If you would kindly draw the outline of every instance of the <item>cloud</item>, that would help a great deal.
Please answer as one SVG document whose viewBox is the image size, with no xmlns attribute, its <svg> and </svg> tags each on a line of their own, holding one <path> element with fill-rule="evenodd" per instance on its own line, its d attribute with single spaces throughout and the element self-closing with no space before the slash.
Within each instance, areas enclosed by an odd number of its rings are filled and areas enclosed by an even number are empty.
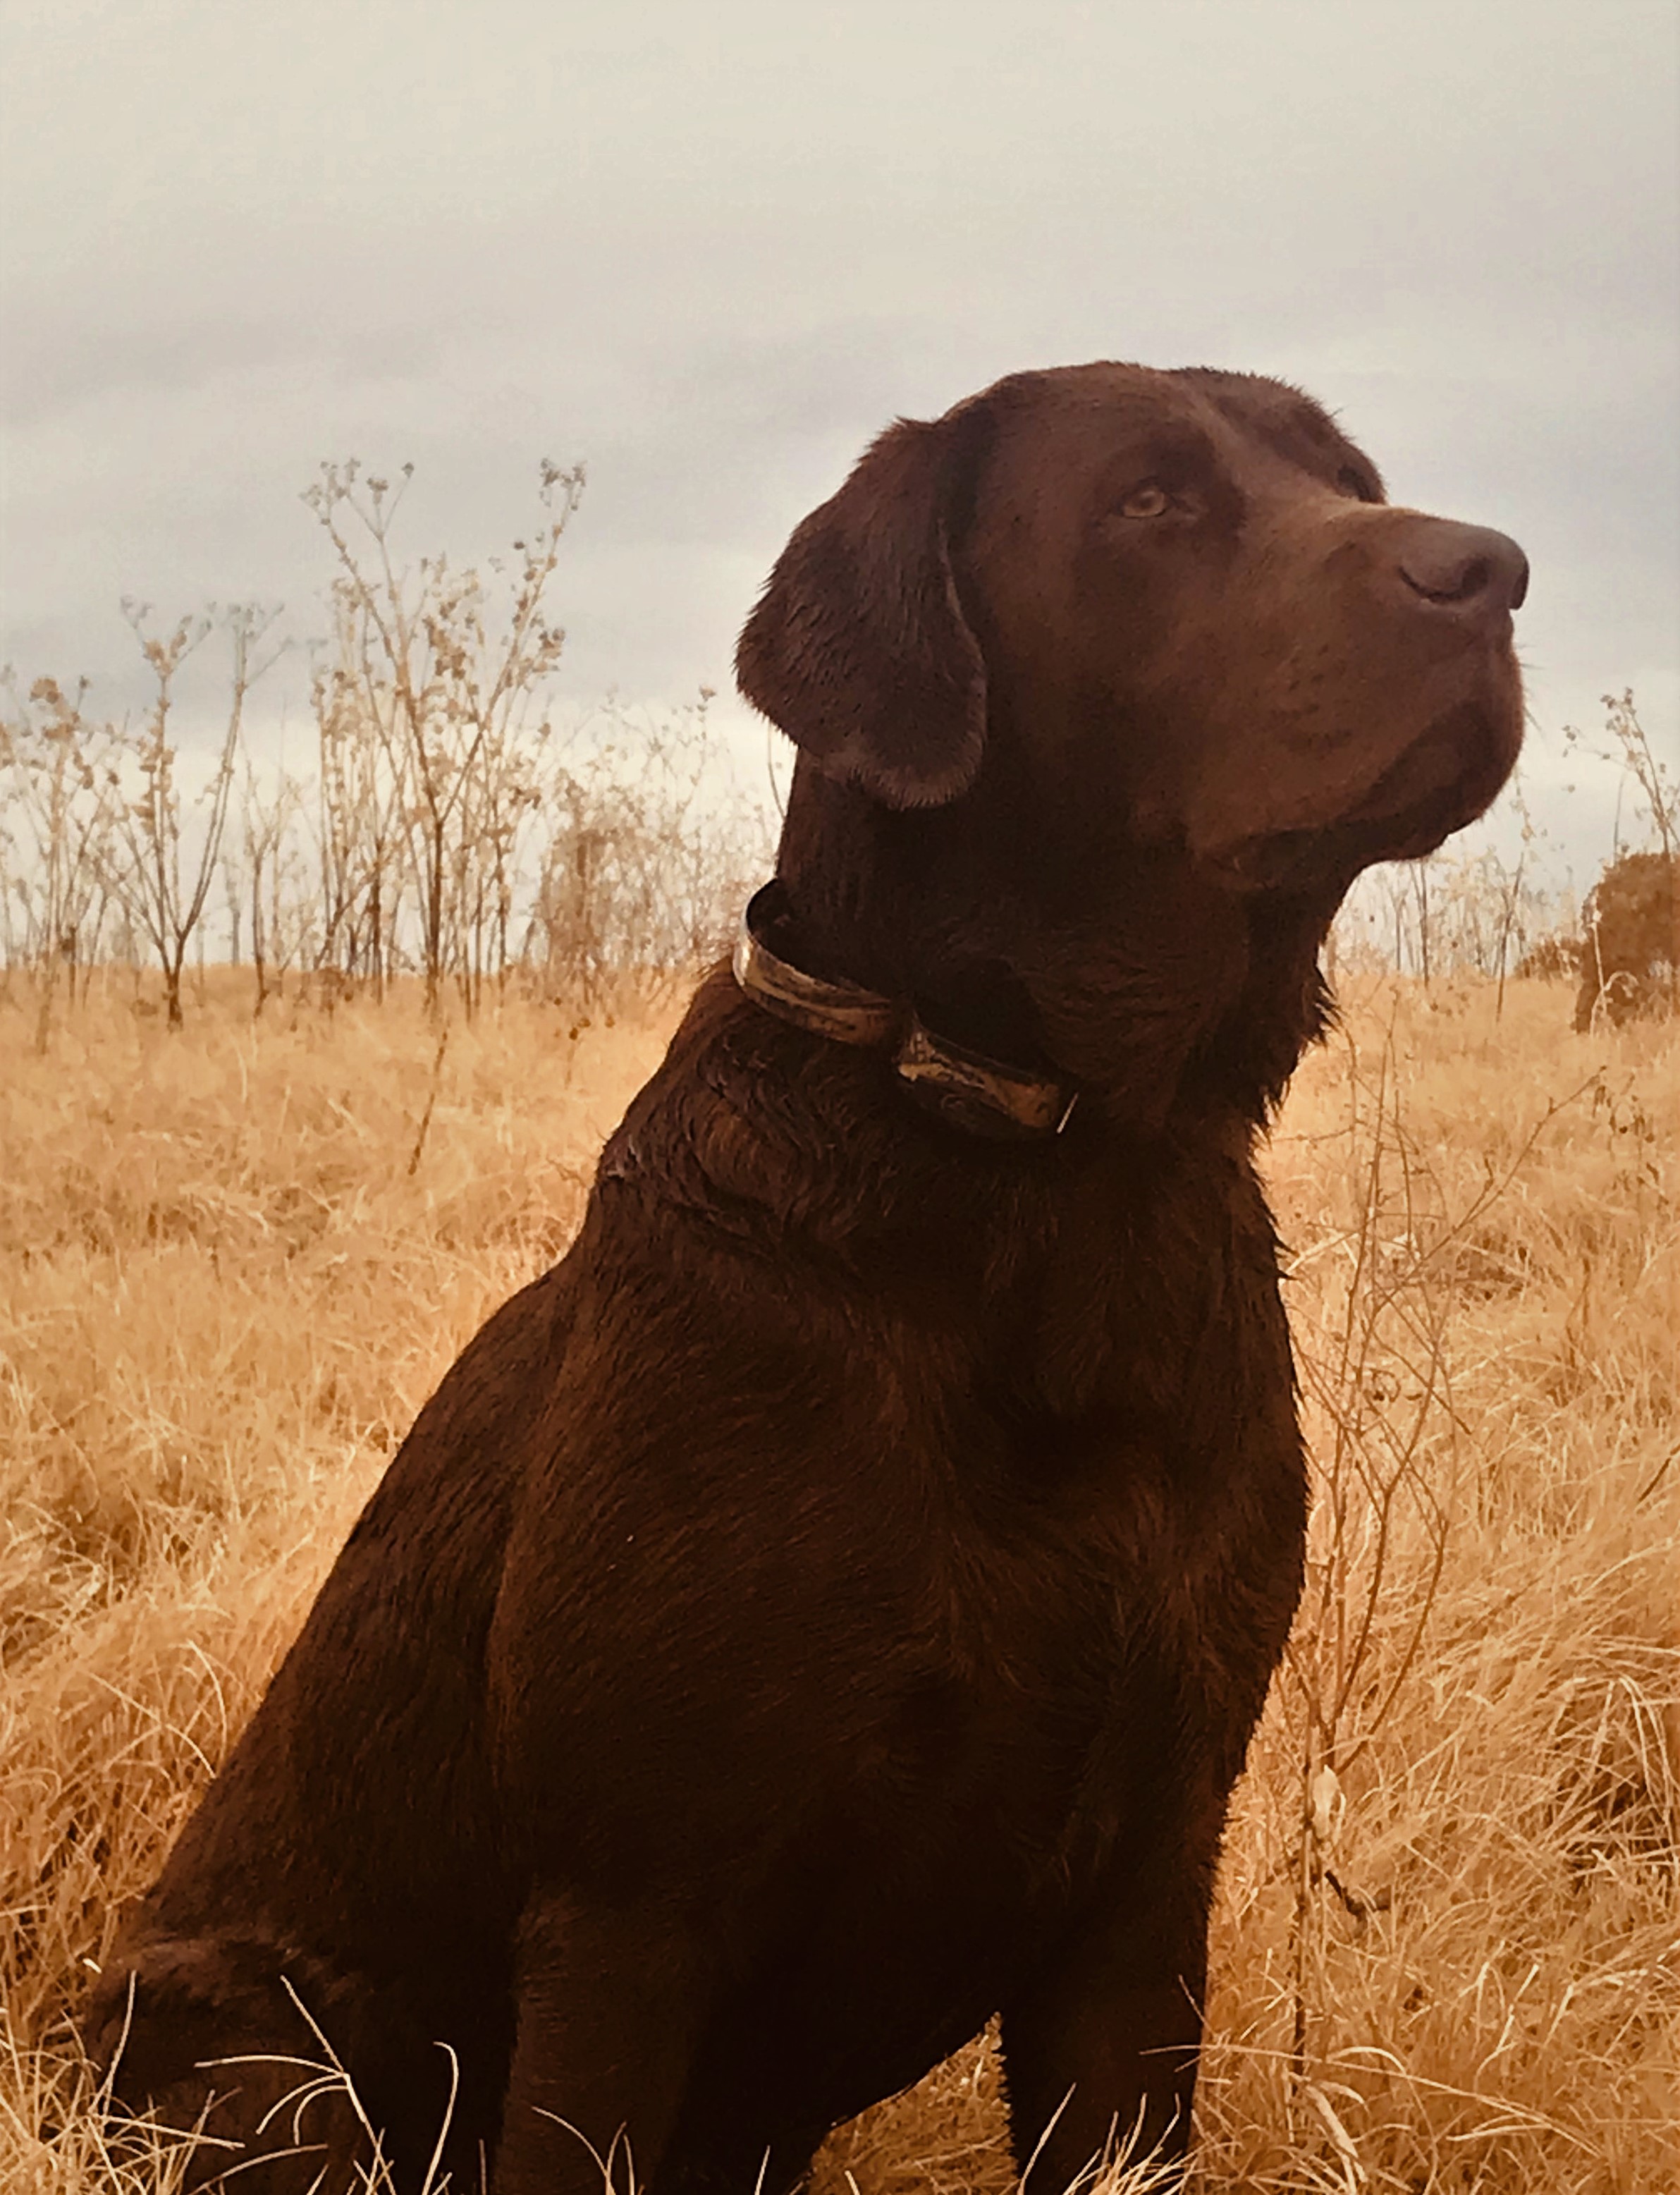
<svg viewBox="0 0 1680 2195">
<path fill-rule="evenodd" d="M 327 456 L 416 464 L 411 542 L 481 556 L 521 530 L 538 458 L 588 459 L 591 481 L 559 576 L 569 690 L 682 698 L 725 677 L 734 631 L 780 541 L 889 416 L 935 411 L 1014 367 L 1099 354 L 1245 366 L 1291 375 L 1337 406 L 1407 500 L 1506 526 L 1531 551 L 1536 589 L 1522 631 L 1545 721 L 1591 715 L 1601 689 L 1634 678 L 1674 720 L 1677 646 L 1674 25 L 1666 5 L 1372 3 L 1182 2 L 1171 9 L 945 0 L 790 9 L 746 0 L 629 0 L 617 10 L 523 0 L 230 10 L 198 0 L 59 0 L 8 14 L 3 167 L 5 654 L 29 671 L 92 670 L 118 701 L 135 689 L 118 596 L 137 592 L 173 613 L 212 596 L 284 598 L 296 631 L 318 630 L 325 562 L 297 493 Z"/>
</svg>

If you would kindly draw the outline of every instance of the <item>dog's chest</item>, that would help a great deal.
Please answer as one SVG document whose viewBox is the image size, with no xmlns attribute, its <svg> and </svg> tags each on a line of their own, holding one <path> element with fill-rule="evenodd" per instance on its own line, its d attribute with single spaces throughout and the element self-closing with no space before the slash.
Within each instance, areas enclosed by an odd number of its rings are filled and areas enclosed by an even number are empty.
<svg viewBox="0 0 1680 2195">
<path fill-rule="evenodd" d="M 928 1547 L 923 1629 L 916 1651 L 895 1651 L 900 1680 L 881 1715 L 858 1729 L 817 1819 L 831 1904 L 821 1933 L 837 1973 L 886 1959 L 907 1940 L 924 1944 L 929 1971 L 967 1971 L 981 2008 L 1106 1881 L 1148 1879 L 1159 1855 L 1216 1834 L 1299 1593 L 1299 1460 L 1289 1444 L 1219 1458 L 1240 1483 L 1216 1494 L 1212 1472 L 1183 1481 L 1181 1457 L 1094 1419 L 1079 1426 L 1011 1426 L 1009 1466 L 1017 1485 L 954 1507 Z"/>
<path fill-rule="evenodd" d="M 1049 1251 L 975 1318 L 964 1386 L 945 1441 L 954 1497 L 969 1507 L 966 1530 L 990 1553 L 997 1574 L 1056 1572 L 1069 1595 L 1122 1593 L 1138 1613 L 1153 1609 L 1159 1621 L 1179 1598 L 1217 1628 L 1221 1602 L 1238 1576 L 1294 1558 L 1302 1522 L 1302 1464 L 1292 1366 L 1270 1216 L 1245 1154 L 1163 1161 L 1159 1180 L 1146 1185 L 1097 1174 L 1069 1196 Z"/>
<path fill-rule="evenodd" d="M 940 1680 L 906 1709 L 900 1766 L 998 1821 L 1020 1845 L 1066 1857 L 1111 1843 L 1154 1783 L 1194 1783 L 1203 1761 L 1217 1782 L 1240 1752 L 1292 1619 L 1299 1587 L 1305 1484 L 1269 1221 L 1257 1190 L 1237 1197 L 1228 1178 L 1210 1177 L 1200 1209 L 1178 1190 L 1171 1223 L 1155 1223 L 1148 1202 L 1094 1204 L 1073 1232 L 1067 1253 L 979 1322 L 961 1389 L 925 1398 L 932 1422 L 910 1446 L 932 1461 L 929 1526 L 922 1545 L 928 1662 Z"/>
<path fill-rule="evenodd" d="M 1258 1705 L 1253 1672 L 1269 1674 L 1282 1647 L 1298 1596 L 1304 1512 L 1303 1470 L 1292 1412 L 1261 1410 L 1206 1438 L 1190 1403 L 1179 1426 L 1099 1403 L 1079 1420 L 1021 1420 L 1005 1428 L 1003 1466 L 988 1489 L 960 1500 L 948 1535 L 932 1555 L 947 1662 L 985 1743 L 1056 1781 L 1059 1772 L 1083 1782 L 1090 1753 L 1118 1742 L 1128 1757 L 1158 1760 L 1180 1745 L 1226 1747 L 1228 1729 L 1249 1723 Z"/>
</svg>

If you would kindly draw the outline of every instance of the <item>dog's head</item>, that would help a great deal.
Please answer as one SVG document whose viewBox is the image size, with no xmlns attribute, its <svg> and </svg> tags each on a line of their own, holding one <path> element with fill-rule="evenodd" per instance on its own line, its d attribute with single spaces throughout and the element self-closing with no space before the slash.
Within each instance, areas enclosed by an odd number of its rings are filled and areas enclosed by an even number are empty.
<svg viewBox="0 0 1680 2195">
<path fill-rule="evenodd" d="M 1527 585 L 1522 552 L 1503 534 L 1389 505 L 1375 467 L 1307 396 L 1259 377 L 1102 364 L 1012 377 L 930 423 L 900 422 L 877 440 L 838 493 L 795 531 L 744 631 L 737 660 L 742 691 L 800 747 L 783 867 L 809 870 L 837 848 L 861 879 L 843 894 L 865 930 L 883 893 L 897 931 L 933 931 L 1018 964 L 985 907 L 1007 905 L 1015 928 L 1131 926 L 1135 957 L 1176 950 L 1186 925 L 1208 943 L 1208 974 L 1231 963 L 1230 937 L 1263 941 L 1268 907 L 1310 908 L 1318 936 L 1352 878 L 1371 862 L 1428 852 L 1487 807 L 1515 763 L 1522 722 L 1510 620 Z M 835 919 L 817 917 L 831 957 L 843 958 Z M 881 977 L 880 935 L 859 973 Z M 837 904 L 832 873 L 807 896 Z"/>
<path fill-rule="evenodd" d="M 1195 861 L 1243 886 L 1301 872 L 1349 877 L 1371 861 L 1428 852 L 1485 809 L 1516 760 L 1522 716 L 1510 625 L 1528 577 L 1522 552 L 1502 534 L 1388 505 L 1377 470 L 1313 401 L 1289 387 L 1253 376 L 1102 365 L 1013 377 L 931 423 L 901 421 L 878 438 L 842 488 L 795 532 L 742 636 L 737 663 L 743 692 L 822 769 L 895 809 L 942 805 L 974 788 L 998 740 L 1020 741 L 1039 775 L 1071 780 L 1082 808 L 1105 802 L 1121 835 L 1180 844 Z"/>
</svg>

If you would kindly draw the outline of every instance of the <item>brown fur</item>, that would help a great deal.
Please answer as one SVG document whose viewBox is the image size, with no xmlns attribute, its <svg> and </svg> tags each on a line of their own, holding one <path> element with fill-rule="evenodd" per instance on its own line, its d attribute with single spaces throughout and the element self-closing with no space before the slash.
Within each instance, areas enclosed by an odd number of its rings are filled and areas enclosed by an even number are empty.
<svg viewBox="0 0 1680 2195">
<path fill-rule="evenodd" d="M 273 2068 L 194 2069 L 207 2058 L 311 2048 L 286 1983 L 339 2052 L 406 2188 L 424 2173 L 457 2054 L 452 2184 L 518 2195 L 600 2186 L 580 2135 L 605 2154 L 622 2130 L 655 2194 L 794 2183 L 829 2126 L 917 2077 L 999 2012 L 1015 2146 L 1058 2187 L 1119 2130 L 1182 2151 L 1199 2038 L 1209 1897 L 1229 1793 L 1297 1604 L 1305 1490 L 1272 1228 L 1251 1158 L 1256 1132 L 1326 1010 L 1316 952 L 1345 886 L 1367 861 L 1429 849 L 1487 804 L 1515 758 L 1522 713 L 1510 631 L 1526 567 L 1505 537 L 1387 507 L 1372 468 L 1308 399 L 1269 380 L 1104 365 L 1012 377 L 932 423 L 900 423 L 793 537 L 741 639 L 742 687 L 802 747 L 780 861 L 802 964 L 895 995 L 958 1042 L 1075 1077 L 1081 1095 L 1064 1135 L 1030 1144 L 967 1136 L 918 1111 L 886 1060 L 775 1021 L 715 973 L 609 1146 L 573 1250 L 494 1317 L 444 1380 L 371 1502 L 251 1725 L 128 1927 L 89 2023 L 108 2056 L 128 2016 L 117 2092 L 188 2117 L 257 2148 L 291 2136 Z M 348 2185 L 360 2141 L 351 2113 L 327 2100 L 301 2122 L 319 2148 L 252 2186 Z"/>
</svg>

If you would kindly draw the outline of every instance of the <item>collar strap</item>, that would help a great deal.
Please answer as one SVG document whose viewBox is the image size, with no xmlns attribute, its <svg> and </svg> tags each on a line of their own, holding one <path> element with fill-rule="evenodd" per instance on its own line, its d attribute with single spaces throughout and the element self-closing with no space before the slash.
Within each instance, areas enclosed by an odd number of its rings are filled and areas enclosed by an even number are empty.
<svg viewBox="0 0 1680 2195">
<path fill-rule="evenodd" d="M 890 1053 L 893 1068 L 914 1100 L 946 1124 L 990 1139 L 1040 1139 L 1061 1133 L 1071 1115 L 1077 1095 L 1072 1083 L 974 1051 L 929 1029 L 911 1006 L 846 981 L 831 981 L 807 972 L 772 950 L 766 936 L 785 910 L 785 896 L 780 879 L 774 879 L 754 895 L 745 910 L 733 960 L 734 977 L 744 994 L 775 1017 L 832 1040 Z"/>
</svg>

